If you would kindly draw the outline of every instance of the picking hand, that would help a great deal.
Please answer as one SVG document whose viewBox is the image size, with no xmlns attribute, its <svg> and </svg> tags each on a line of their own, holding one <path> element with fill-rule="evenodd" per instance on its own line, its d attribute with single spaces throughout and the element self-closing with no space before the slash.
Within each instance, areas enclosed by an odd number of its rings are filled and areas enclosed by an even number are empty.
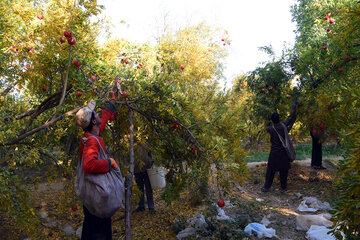
<svg viewBox="0 0 360 240">
<path fill-rule="evenodd" d="M 114 159 L 112 158 L 110 158 L 111 162 L 111 166 L 115 171 L 118 167 Z"/>
<path fill-rule="evenodd" d="M 112 100 L 116 101 L 116 98 L 115 93 L 112 89 L 110 92 L 111 98 Z"/>
</svg>

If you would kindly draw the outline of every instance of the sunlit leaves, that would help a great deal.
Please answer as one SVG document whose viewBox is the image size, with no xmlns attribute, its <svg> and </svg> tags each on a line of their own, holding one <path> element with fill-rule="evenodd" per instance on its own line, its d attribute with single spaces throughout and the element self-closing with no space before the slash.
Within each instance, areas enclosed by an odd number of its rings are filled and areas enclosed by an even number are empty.
<svg viewBox="0 0 360 240">
<path fill-rule="evenodd" d="M 358 92 L 359 86 L 359 66 L 358 62 L 359 54 L 359 18 L 360 6 L 358 1 L 343 0 L 341 1 L 300 1 L 293 7 L 293 17 L 297 24 L 298 35 L 295 48 L 296 57 L 302 60 L 293 62 L 297 72 L 302 76 L 301 85 L 305 107 L 304 115 L 301 120 L 306 130 L 314 128 L 321 133 L 323 141 L 341 137 L 342 143 L 350 149 L 349 154 L 341 164 L 338 183 L 339 197 L 337 203 L 335 218 L 338 222 L 341 230 L 345 232 L 350 240 L 354 235 L 356 239 L 359 235 L 358 222 L 359 215 L 354 203 L 359 201 L 358 189 L 359 169 L 358 161 L 359 157 L 358 146 L 359 137 L 357 133 L 359 118 L 359 97 Z"/>
</svg>

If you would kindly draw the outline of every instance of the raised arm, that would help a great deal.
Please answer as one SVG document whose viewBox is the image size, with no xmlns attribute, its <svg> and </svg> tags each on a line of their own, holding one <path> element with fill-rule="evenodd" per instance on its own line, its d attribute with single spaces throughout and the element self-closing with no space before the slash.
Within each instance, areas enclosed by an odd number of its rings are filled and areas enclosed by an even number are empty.
<svg viewBox="0 0 360 240">
<path fill-rule="evenodd" d="M 296 106 L 298 101 L 297 100 L 296 98 L 293 102 L 293 103 L 290 115 L 283 123 L 287 126 L 288 131 L 290 131 L 296 119 Z"/>
<path fill-rule="evenodd" d="M 266 128 L 267 132 L 269 132 L 270 134 L 271 124 L 271 117 L 269 114 L 267 121 Z"/>
<path fill-rule="evenodd" d="M 115 103 L 116 99 L 115 95 L 113 91 L 110 92 L 112 98 L 110 102 L 106 107 L 106 108 L 102 110 L 100 118 L 102 122 L 99 128 L 99 133 L 103 133 L 102 132 L 105 128 L 109 120 L 114 120 L 115 118 L 114 114 L 116 109 L 115 107 Z"/>
<path fill-rule="evenodd" d="M 99 133 L 103 133 L 102 132 L 105 128 L 109 120 L 114 120 L 115 116 L 114 118 L 115 106 L 111 103 L 110 102 L 106 108 L 102 110 L 100 118 L 102 122 L 101 123 L 99 127 Z"/>
</svg>

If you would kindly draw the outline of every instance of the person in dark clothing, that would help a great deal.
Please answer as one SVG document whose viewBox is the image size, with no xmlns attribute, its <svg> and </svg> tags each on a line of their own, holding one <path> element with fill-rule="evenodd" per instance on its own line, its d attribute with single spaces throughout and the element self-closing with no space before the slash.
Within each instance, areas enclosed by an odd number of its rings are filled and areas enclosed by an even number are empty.
<svg viewBox="0 0 360 240">
<path fill-rule="evenodd" d="M 280 117 L 278 113 L 273 113 L 270 118 L 266 129 L 270 135 L 271 148 L 268 160 L 264 186 L 260 190 L 264 192 L 268 192 L 273 182 L 274 177 L 276 172 L 279 171 L 280 175 L 280 180 L 282 192 L 287 190 L 287 181 L 288 171 L 290 168 L 290 159 L 278 136 L 277 131 L 284 139 L 285 137 L 284 130 L 280 121 Z M 286 120 L 282 122 L 287 128 L 288 131 L 290 131 L 296 119 L 296 109 L 297 99 L 294 99 L 292 109 L 290 115 Z M 270 119 L 274 124 L 274 128 L 271 125 Z"/>
<path fill-rule="evenodd" d="M 139 189 L 142 193 L 140 200 L 138 204 L 137 212 L 145 211 L 145 196 L 144 191 L 146 194 L 147 204 L 150 212 L 155 212 L 152 188 L 150 182 L 149 175 L 148 177 L 147 169 L 151 168 L 152 164 L 152 153 L 149 149 L 148 143 L 144 145 L 138 142 L 135 151 L 135 163 L 134 170 L 135 180 Z"/>
<path fill-rule="evenodd" d="M 314 170 L 315 169 L 319 170 L 326 169 L 326 168 L 322 166 L 322 145 L 320 137 L 316 132 L 315 134 L 313 128 L 310 132 L 310 134 L 312 138 L 312 149 L 311 166 Z"/>
</svg>

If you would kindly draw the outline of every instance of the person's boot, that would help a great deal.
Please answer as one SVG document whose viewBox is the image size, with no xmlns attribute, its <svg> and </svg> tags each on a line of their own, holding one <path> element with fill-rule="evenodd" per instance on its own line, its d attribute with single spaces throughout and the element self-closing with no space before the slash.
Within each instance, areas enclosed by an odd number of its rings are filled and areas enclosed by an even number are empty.
<svg viewBox="0 0 360 240">
<path fill-rule="evenodd" d="M 313 166 L 313 169 L 318 170 L 325 170 L 326 168 L 322 166 Z"/>
<path fill-rule="evenodd" d="M 270 190 L 268 188 L 262 187 L 261 190 L 263 192 L 269 192 Z"/>
<path fill-rule="evenodd" d="M 137 212 L 141 212 L 145 211 L 145 208 L 143 207 L 139 207 L 134 211 Z"/>
</svg>

